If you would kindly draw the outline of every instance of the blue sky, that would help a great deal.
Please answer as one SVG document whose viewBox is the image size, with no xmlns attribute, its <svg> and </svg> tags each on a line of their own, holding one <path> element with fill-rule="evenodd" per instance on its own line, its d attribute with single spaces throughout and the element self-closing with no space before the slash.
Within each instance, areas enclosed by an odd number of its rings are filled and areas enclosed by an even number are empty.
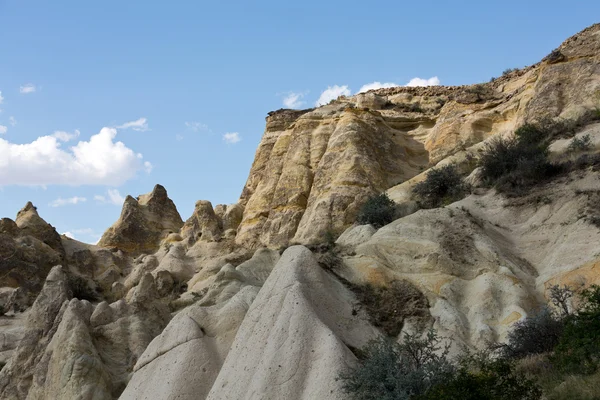
<svg viewBox="0 0 600 400">
<path fill-rule="evenodd" d="M 241 192 L 262 134 L 267 112 L 283 107 L 311 108 L 329 87 L 329 94 L 355 93 L 364 85 L 375 82 L 405 85 L 415 78 L 454 85 L 487 81 L 509 67 L 520 67 L 537 62 L 569 36 L 598 21 L 600 1 L 575 1 L 566 6 L 564 1 L 427 1 L 415 2 L 381 1 L 375 3 L 346 1 L 256 2 L 154 1 L 56 1 L 0 0 L 0 215 L 12 218 L 27 201 L 34 202 L 42 216 L 62 233 L 69 232 L 82 241 L 94 242 L 118 217 L 123 196 L 149 192 L 155 183 L 164 184 L 185 220 L 191 213 L 197 199 L 208 199 L 215 204 L 235 202 Z"/>
</svg>

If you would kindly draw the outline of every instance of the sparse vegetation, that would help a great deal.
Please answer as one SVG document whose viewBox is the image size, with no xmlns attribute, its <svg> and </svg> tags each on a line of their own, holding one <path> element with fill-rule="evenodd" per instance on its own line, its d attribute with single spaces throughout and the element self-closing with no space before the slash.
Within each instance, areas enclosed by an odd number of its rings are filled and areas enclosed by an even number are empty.
<svg viewBox="0 0 600 400">
<path fill-rule="evenodd" d="M 537 183 L 557 174 L 560 168 L 548 161 L 549 132 L 539 125 L 526 124 L 515 131 L 515 137 L 494 140 L 488 144 L 481 157 L 482 179 L 490 185 L 494 185 L 500 192 L 521 192 Z"/>
<path fill-rule="evenodd" d="M 405 335 L 403 342 L 399 344 L 386 340 L 371 342 L 361 354 L 360 364 L 341 376 L 344 382 L 344 389 L 352 399 L 365 400 L 393 400 L 404 399 L 433 400 L 477 400 L 532 400 L 541 398 L 541 391 L 537 385 L 515 369 L 514 364 L 506 360 L 493 358 L 486 353 L 466 354 L 456 363 L 452 362 L 448 355 L 449 345 L 433 331 L 429 331 L 424 337 L 413 335 Z"/>
<path fill-rule="evenodd" d="M 585 135 L 579 138 L 576 137 L 572 139 L 568 146 L 568 151 L 571 152 L 580 152 L 589 150 L 591 147 L 591 140 L 589 135 Z"/>
<path fill-rule="evenodd" d="M 505 76 L 511 74 L 511 73 L 519 70 L 519 68 L 509 68 L 505 69 L 502 73 L 502 76 Z"/>
<path fill-rule="evenodd" d="M 544 398 L 549 400 L 578 399 L 600 399 L 600 393 L 600 327 L 600 286 L 593 285 L 579 293 L 580 307 L 573 311 L 570 302 L 575 295 L 574 290 L 567 286 L 554 285 L 549 288 L 549 302 L 555 306 L 556 313 L 549 308 L 544 308 L 514 325 L 508 336 L 507 344 L 492 346 L 491 350 L 475 353 L 466 352 L 455 361 L 448 359 L 447 345 L 432 330 L 424 337 L 407 335 L 405 342 L 400 344 L 385 340 L 374 341 L 362 351 L 354 349 L 359 358 L 360 364 L 342 375 L 345 390 L 352 399 L 399 399 L 444 400 L 456 399 L 529 400 Z"/>
<path fill-rule="evenodd" d="M 344 391 L 349 394 L 352 399 L 361 400 L 407 400 L 426 393 L 430 388 L 445 381 L 451 377 L 454 372 L 454 366 L 448 361 L 448 347 L 444 345 L 435 332 L 430 331 L 424 339 L 414 335 L 406 335 L 403 343 L 399 344 L 388 339 L 381 339 L 370 343 L 363 351 L 363 357 L 359 365 L 342 375 Z"/>
<path fill-rule="evenodd" d="M 355 285 L 346 281 L 345 283 L 355 294 L 360 303 L 360 307 L 364 307 L 371 323 L 378 328 L 388 336 L 395 337 L 401 332 L 406 317 L 416 317 L 427 318 L 429 315 L 429 305 L 426 297 L 415 287 L 407 281 L 395 280 L 387 287 L 377 287 L 369 285 Z"/>
<path fill-rule="evenodd" d="M 370 224 L 377 228 L 379 228 L 390 223 L 395 219 L 396 211 L 396 205 L 394 201 L 390 199 L 386 193 L 382 193 L 378 195 L 370 197 L 363 205 L 360 210 L 356 221 L 360 224 Z"/>
<path fill-rule="evenodd" d="M 468 191 L 468 187 L 464 183 L 462 178 L 457 169 L 454 165 L 447 165 L 442 167 L 432 169 L 428 174 L 425 180 L 415 185 L 413 189 L 413 193 L 423 208 L 434 208 L 449 204 L 464 197 Z"/>
</svg>

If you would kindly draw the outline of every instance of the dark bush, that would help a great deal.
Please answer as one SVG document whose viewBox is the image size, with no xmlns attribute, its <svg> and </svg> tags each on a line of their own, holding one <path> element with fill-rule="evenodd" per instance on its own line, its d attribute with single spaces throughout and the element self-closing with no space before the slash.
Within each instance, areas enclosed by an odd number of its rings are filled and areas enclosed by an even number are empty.
<svg viewBox="0 0 600 400">
<path fill-rule="evenodd" d="M 593 285 L 581 293 L 582 303 L 581 307 L 578 312 L 565 318 L 565 325 L 564 332 L 556 348 L 552 360 L 561 369 L 568 372 L 589 374 L 597 371 L 600 364 L 600 286 Z"/>
<path fill-rule="evenodd" d="M 360 224 L 370 224 L 377 228 L 387 225 L 395 219 L 396 211 L 396 203 L 387 196 L 386 192 L 378 195 L 370 197 L 361 208 L 356 221 Z"/>
<path fill-rule="evenodd" d="M 492 140 L 483 151 L 480 161 L 480 165 L 482 169 L 482 179 L 490 185 L 495 185 L 500 192 L 522 192 L 541 181 L 546 180 L 560 172 L 560 167 L 549 162 L 548 157 L 548 147 L 552 130 L 552 126 L 526 124 L 516 130 L 514 138 Z"/>
<path fill-rule="evenodd" d="M 413 193 L 418 199 L 420 204 L 425 208 L 434 208 L 449 204 L 464 197 L 468 190 L 467 186 L 463 182 L 462 178 L 454 165 L 448 165 L 438 168 L 433 168 L 427 175 L 425 180 L 416 184 L 413 189 Z"/>
<path fill-rule="evenodd" d="M 470 362 L 463 362 L 455 375 L 449 381 L 436 385 L 423 395 L 414 398 L 420 400 L 533 400 L 540 399 L 542 395 L 541 389 L 535 383 L 516 371 L 512 363 L 501 359 L 496 360 L 486 359 L 474 364 Z"/>
<path fill-rule="evenodd" d="M 531 355 L 545 353 L 553 350 L 558 343 L 562 334 L 564 328 L 564 324 L 560 319 L 555 318 L 549 308 L 544 308 L 538 312 L 516 323 L 508 334 L 507 339 L 507 343 L 499 346 L 500 353 L 504 358 L 519 359 Z"/>
<path fill-rule="evenodd" d="M 372 342 L 361 352 L 363 358 L 358 365 L 340 376 L 343 381 L 343 390 L 356 400 L 407 400 L 425 393 L 428 389 L 445 381 L 451 377 L 454 371 L 454 367 L 448 360 L 448 347 L 443 346 L 441 340 L 434 331 L 430 331 L 426 337 L 422 339 L 415 335 L 406 335 L 404 342 L 400 344 L 386 339 L 382 339 Z"/>
</svg>

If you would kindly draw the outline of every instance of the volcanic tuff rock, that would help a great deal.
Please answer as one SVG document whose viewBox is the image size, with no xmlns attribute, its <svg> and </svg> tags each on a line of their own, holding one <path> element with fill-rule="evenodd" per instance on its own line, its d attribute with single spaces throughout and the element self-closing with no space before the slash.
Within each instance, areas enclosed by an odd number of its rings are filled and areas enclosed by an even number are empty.
<svg viewBox="0 0 600 400">
<path fill-rule="evenodd" d="M 100 247 L 116 248 L 132 254 L 138 254 L 143 252 L 150 253 L 157 249 L 161 239 L 174 232 L 178 232 L 182 226 L 183 222 L 172 200 L 168 198 L 166 189 L 160 185 L 156 185 L 151 193 L 140 196 L 136 199 L 127 195 L 119 220 L 105 232 L 98 244 Z"/>
<path fill-rule="evenodd" d="M 32 304 L 41 289 L 47 275 L 52 267 L 64 261 L 65 253 L 60 236 L 52 226 L 47 223 L 39 216 L 35 207 L 30 202 L 18 212 L 16 221 L 6 218 L 0 219 L 0 287 L 19 288 L 20 292 L 19 300 L 12 296 L 14 301 L 9 301 L 11 297 L 0 296 L 1 304 L 5 310 L 13 309 L 17 310 Z"/>
<path fill-rule="evenodd" d="M 274 247 L 285 246 L 290 242 L 311 243 L 322 240 L 327 230 L 339 235 L 353 222 L 360 205 L 367 196 L 380 192 L 411 178 L 423 170 L 492 136 L 508 134 L 523 122 L 550 117 L 571 118 L 600 105 L 600 25 L 594 25 L 566 41 L 550 56 L 539 63 L 484 84 L 458 87 L 398 87 L 371 91 L 346 98 L 342 97 L 326 106 L 304 111 L 282 110 L 269 114 L 265 131 L 240 200 L 246 209 L 235 241 L 241 245 L 255 247 L 262 245 Z"/>
</svg>

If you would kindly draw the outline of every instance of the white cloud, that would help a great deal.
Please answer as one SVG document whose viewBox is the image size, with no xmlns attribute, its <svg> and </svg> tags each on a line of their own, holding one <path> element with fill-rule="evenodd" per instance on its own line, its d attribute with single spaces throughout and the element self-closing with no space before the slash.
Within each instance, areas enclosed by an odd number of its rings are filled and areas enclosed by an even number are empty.
<svg viewBox="0 0 600 400">
<path fill-rule="evenodd" d="M 300 93 L 290 92 L 283 98 L 283 104 L 286 108 L 295 109 L 301 108 L 305 103 L 306 102 L 301 99 L 306 95 L 304 93 Z"/>
<path fill-rule="evenodd" d="M 52 207 L 59 207 L 69 205 L 75 205 L 82 202 L 86 202 L 88 200 L 84 197 L 75 196 L 73 197 L 64 199 L 59 197 L 59 198 L 50 203 L 51 208 Z"/>
<path fill-rule="evenodd" d="M 191 121 L 193 122 L 185 122 L 185 126 L 189 129 L 195 132 L 202 131 L 209 131 L 209 129 L 207 125 L 199 122 Z"/>
<path fill-rule="evenodd" d="M 347 85 L 340 86 L 336 85 L 332 86 L 328 86 L 328 88 L 322 92 L 319 98 L 316 103 L 317 106 L 328 104 L 331 100 L 335 100 L 340 96 L 348 96 L 351 94 L 350 90 Z"/>
<path fill-rule="evenodd" d="M 223 135 L 223 139 L 226 143 L 230 144 L 234 144 L 242 140 L 238 132 L 233 132 L 231 133 L 226 133 Z"/>
<path fill-rule="evenodd" d="M 424 79 L 416 77 L 410 80 L 405 86 L 413 87 L 418 86 L 435 86 L 440 84 L 440 82 L 439 77 L 435 76 L 428 79 Z"/>
<path fill-rule="evenodd" d="M 80 134 L 79 130 L 75 130 L 74 133 L 70 133 L 63 131 L 55 131 L 51 136 L 63 142 L 67 142 L 78 137 Z"/>
<path fill-rule="evenodd" d="M 95 236 L 96 235 L 94 230 L 90 228 L 85 228 L 81 229 L 77 229 L 73 230 L 73 233 L 78 234 L 91 235 Z"/>
<path fill-rule="evenodd" d="M 141 170 L 149 171 L 152 167 L 151 163 L 142 161 L 143 156 L 135 152 L 120 141 L 114 142 L 118 130 L 111 128 L 103 128 L 99 133 L 90 137 L 89 141 L 81 141 L 77 144 L 67 149 L 62 149 L 60 141 L 57 137 L 50 135 L 40 137 L 31 143 L 15 144 L 0 138 L 0 185 L 18 185 L 43 186 L 52 184 L 75 185 L 97 185 L 118 186 L 133 178 Z"/>
<path fill-rule="evenodd" d="M 12 116 L 9 117 L 9 122 L 12 127 L 13 125 L 13 127 L 17 125 L 17 123 L 16 119 Z"/>
<path fill-rule="evenodd" d="M 124 198 L 117 189 L 108 189 L 107 191 L 107 195 L 95 195 L 93 199 L 101 203 L 105 203 L 119 206 L 123 205 L 125 199 Z"/>
<path fill-rule="evenodd" d="M 30 83 L 20 86 L 20 93 L 24 94 L 28 94 L 33 93 L 36 91 L 36 87 L 34 84 Z"/>
<path fill-rule="evenodd" d="M 176 135 L 176 140 L 179 141 L 180 141 L 184 139 L 184 136 L 183 136 L 179 134 Z"/>
<path fill-rule="evenodd" d="M 76 240 L 75 236 L 70 232 L 68 231 L 61 234 L 69 238 L 74 239 Z"/>
<path fill-rule="evenodd" d="M 130 128 L 136 131 L 144 132 L 149 130 L 147 120 L 146 118 L 142 117 L 137 120 L 128 122 L 125 123 L 116 127 L 116 128 L 121 129 L 128 129 Z"/>
<path fill-rule="evenodd" d="M 4 98 L 2 95 L 2 91 L 0 91 L 0 105 L 1 103 L 2 105 Z"/>
<path fill-rule="evenodd" d="M 6 126 L 0 125 L 0 134 L 6 134 L 6 133 L 8 129 Z"/>
<path fill-rule="evenodd" d="M 371 83 L 363 85 L 357 93 L 361 93 L 366 92 L 370 90 L 372 90 L 384 88 L 388 88 L 401 86 L 397 84 L 392 82 L 382 83 L 378 81 L 376 81 Z"/>
</svg>

